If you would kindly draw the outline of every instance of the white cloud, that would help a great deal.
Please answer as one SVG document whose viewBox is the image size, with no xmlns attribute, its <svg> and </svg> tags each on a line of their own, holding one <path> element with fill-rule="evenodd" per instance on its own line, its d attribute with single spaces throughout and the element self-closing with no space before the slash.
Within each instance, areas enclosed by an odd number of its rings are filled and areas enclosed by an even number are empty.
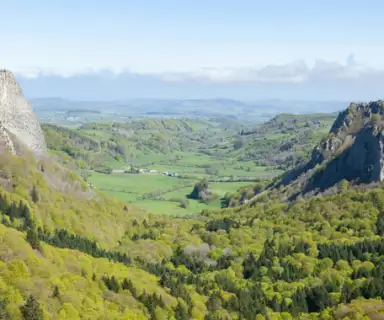
<svg viewBox="0 0 384 320">
<path fill-rule="evenodd" d="M 346 64 L 342 64 L 337 62 L 331 62 L 323 60 L 317 60 L 312 67 L 308 66 L 303 60 L 297 60 L 287 64 L 279 65 L 269 65 L 259 68 L 207 68 L 194 72 L 170 72 L 157 75 L 164 81 L 174 82 L 189 81 L 188 80 L 223 83 L 241 82 L 264 83 L 301 83 L 309 81 L 312 79 L 318 79 L 349 80 L 358 79 L 371 76 L 384 75 L 384 70 L 374 69 L 370 67 L 356 62 L 353 55 L 348 57 Z"/>
<path fill-rule="evenodd" d="M 319 59 L 310 67 L 304 60 L 296 60 L 286 64 L 274 65 L 267 65 L 260 67 L 238 67 L 234 68 L 228 67 L 223 68 L 209 67 L 191 71 L 152 73 L 133 73 L 128 68 L 120 69 L 85 69 L 81 71 L 68 71 L 64 73 L 60 71 L 52 69 L 26 68 L 15 70 L 17 74 L 27 78 L 37 78 L 47 76 L 59 76 L 65 78 L 69 78 L 75 76 L 96 76 L 106 78 L 112 78 L 122 76 L 148 77 L 160 80 L 166 83 L 191 82 L 214 83 L 258 83 L 295 84 L 309 82 L 313 80 L 356 80 L 363 79 L 367 77 L 384 77 L 384 70 L 379 69 L 375 69 L 366 65 L 358 63 L 353 55 L 350 55 L 344 64 L 337 62 L 327 61 Z"/>
</svg>

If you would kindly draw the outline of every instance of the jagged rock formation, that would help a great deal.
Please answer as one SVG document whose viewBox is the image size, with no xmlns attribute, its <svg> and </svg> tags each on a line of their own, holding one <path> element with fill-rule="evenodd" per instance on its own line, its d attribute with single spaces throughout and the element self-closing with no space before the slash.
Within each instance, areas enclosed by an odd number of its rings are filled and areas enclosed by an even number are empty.
<svg viewBox="0 0 384 320">
<path fill-rule="evenodd" d="M 21 89 L 17 83 L 12 73 L 6 70 L 0 70 L 0 135 L 13 154 L 16 152 L 14 145 L 16 141 L 28 147 L 28 149 L 37 154 L 46 154 L 46 146 L 42 130 L 36 116 L 33 111 L 31 106 L 25 98 Z"/>
<path fill-rule="evenodd" d="M 308 163 L 290 172 L 280 181 L 279 186 L 286 186 L 285 190 L 290 198 L 294 198 L 299 195 L 314 194 L 324 191 L 336 185 L 341 181 L 345 179 L 353 183 L 367 183 L 380 182 L 384 180 L 384 124 L 383 120 L 384 110 L 384 101 L 378 101 L 374 102 L 357 104 L 352 103 L 344 112 L 340 113 L 332 127 L 328 136 L 314 148 L 311 159 Z"/>
</svg>

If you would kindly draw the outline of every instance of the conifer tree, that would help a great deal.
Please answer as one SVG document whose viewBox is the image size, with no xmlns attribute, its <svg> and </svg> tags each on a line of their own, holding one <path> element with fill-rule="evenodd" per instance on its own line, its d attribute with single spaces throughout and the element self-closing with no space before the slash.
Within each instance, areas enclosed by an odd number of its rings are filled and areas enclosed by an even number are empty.
<svg viewBox="0 0 384 320">
<path fill-rule="evenodd" d="M 26 239 L 30 244 L 33 249 L 41 250 L 39 249 L 41 249 L 40 240 L 39 240 L 37 232 L 33 229 L 28 229 L 26 237 Z"/>
<path fill-rule="evenodd" d="M 7 310 L 8 300 L 5 298 L 0 298 L 0 320 L 10 320 L 11 318 L 11 316 Z"/>
<path fill-rule="evenodd" d="M 179 301 L 176 307 L 175 312 L 175 319 L 178 320 L 184 320 L 188 319 L 188 311 L 183 304 Z"/>
<path fill-rule="evenodd" d="M 125 278 L 122 283 L 121 286 L 122 289 L 125 290 L 129 290 L 129 284 L 127 278 Z"/>
<path fill-rule="evenodd" d="M 383 236 L 384 234 L 384 213 L 382 212 L 380 212 L 377 217 L 376 224 L 376 230 L 378 235 Z"/>
<path fill-rule="evenodd" d="M 57 285 L 55 285 L 53 292 L 53 297 L 56 298 L 60 298 L 60 293 L 59 289 Z"/>
<path fill-rule="evenodd" d="M 37 300 L 34 296 L 30 295 L 27 300 L 25 304 L 26 305 L 21 306 L 20 309 L 22 316 L 24 320 L 43 320 L 43 312 L 38 301 Z"/>
<path fill-rule="evenodd" d="M 36 186 L 34 185 L 31 191 L 31 197 L 33 202 L 36 203 L 39 201 L 39 196 Z"/>
</svg>

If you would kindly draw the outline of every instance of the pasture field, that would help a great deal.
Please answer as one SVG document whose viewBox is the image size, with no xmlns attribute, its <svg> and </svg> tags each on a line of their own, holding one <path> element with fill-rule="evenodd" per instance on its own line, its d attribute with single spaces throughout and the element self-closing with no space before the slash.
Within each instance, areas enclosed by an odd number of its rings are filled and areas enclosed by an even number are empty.
<svg viewBox="0 0 384 320">
<path fill-rule="evenodd" d="M 240 187 L 247 186 L 251 182 L 213 182 L 209 184 L 211 192 L 218 196 L 217 199 L 207 204 L 200 201 L 187 198 L 194 186 L 200 179 L 186 179 L 175 177 L 170 177 L 160 173 L 148 173 L 136 174 L 118 173 L 106 174 L 94 172 L 89 179 L 92 185 L 106 193 L 117 198 L 122 201 L 135 205 L 137 207 L 156 214 L 173 215 L 187 215 L 199 213 L 205 209 L 219 209 L 221 206 L 221 198 L 230 193 L 237 191 Z M 181 207 L 181 200 L 187 201 L 189 205 L 185 208 Z M 204 177 L 203 173 L 199 178 Z"/>
</svg>

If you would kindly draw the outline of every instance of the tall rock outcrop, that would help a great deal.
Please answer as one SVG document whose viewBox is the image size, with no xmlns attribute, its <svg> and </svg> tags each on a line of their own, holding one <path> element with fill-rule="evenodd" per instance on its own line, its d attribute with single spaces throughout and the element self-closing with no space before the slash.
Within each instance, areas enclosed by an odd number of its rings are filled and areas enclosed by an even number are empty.
<svg viewBox="0 0 384 320">
<path fill-rule="evenodd" d="M 33 111 L 31 106 L 24 96 L 22 90 L 16 81 L 12 72 L 5 70 L 0 70 L 0 135 L 12 153 L 15 153 L 14 143 L 21 143 L 36 154 L 46 154 L 47 151 L 43 133 L 36 116 Z"/>
<path fill-rule="evenodd" d="M 371 183 L 384 181 L 384 101 L 375 101 L 375 102 L 356 104 L 352 103 L 344 112 L 341 112 L 333 125 L 328 136 L 314 148 L 311 159 L 308 163 L 290 172 L 284 177 L 280 183 L 281 187 L 286 187 L 287 193 L 292 199 L 299 195 L 314 194 L 322 192 L 336 185 L 343 180 L 347 180 L 353 183 Z"/>
</svg>

